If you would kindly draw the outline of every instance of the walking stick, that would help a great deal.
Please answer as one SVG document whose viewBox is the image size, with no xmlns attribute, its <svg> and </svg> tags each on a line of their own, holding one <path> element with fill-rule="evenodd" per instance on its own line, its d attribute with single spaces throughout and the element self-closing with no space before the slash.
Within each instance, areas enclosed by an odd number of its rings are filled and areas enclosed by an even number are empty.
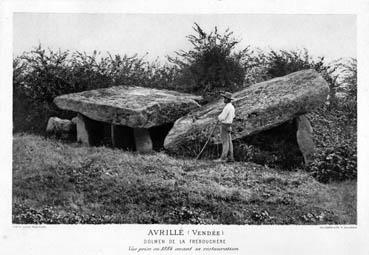
<svg viewBox="0 0 369 255">
<path fill-rule="evenodd" d="M 211 138 L 211 137 L 213 134 L 215 130 L 218 125 L 219 121 L 217 121 L 208 138 L 202 149 L 198 155 L 197 156 L 195 160 L 197 161 L 204 150 L 209 142 Z"/>
</svg>

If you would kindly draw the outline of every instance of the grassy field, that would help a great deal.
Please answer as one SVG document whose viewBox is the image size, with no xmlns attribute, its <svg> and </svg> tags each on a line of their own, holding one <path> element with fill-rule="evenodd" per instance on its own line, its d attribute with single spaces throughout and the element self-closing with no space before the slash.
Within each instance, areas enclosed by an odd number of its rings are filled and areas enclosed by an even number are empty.
<svg viewBox="0 0 369 255">
<path fill-rule="evenodd" d="M 219 164 L 203 160 L 197 162 L 193 160 L 176 159 L 163 153 L 144 155 L 102 147 L 84 147 L 75 143 L 69 144 L 37 136 L 15 134 L 13 140 L 13 223 L 110 223 L 203 224 L 356 224 L 356 181 L 328 184 L 323 184 L 318 182 L 303 171 L 280 171 L 252 163 L 242 162 Z"/>
</svg>

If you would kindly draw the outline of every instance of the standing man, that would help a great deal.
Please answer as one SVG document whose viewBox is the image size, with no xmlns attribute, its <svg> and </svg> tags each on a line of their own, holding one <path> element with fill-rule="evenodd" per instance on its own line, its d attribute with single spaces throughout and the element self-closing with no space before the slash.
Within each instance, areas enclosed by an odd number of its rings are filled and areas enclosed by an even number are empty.
<svg viewBox="0 0 369 255">
<path fill-rule="evenodd" d="M 231 92 L 227 92 L 223 94 L 222 95 L 224 99 L 225 107 L 224 107 L 222 112 L 218 117 L 218 119 L 221 124 L 220 130 L 222 143 L 222 153 L 220 158 L 214 161 L 219 162 L 225 162 L 227 161 L 228 153 L 229 155 L 229 161 L 234 161 L 233 148 L 231 133 L 232 128 L 231 127 L 233 120 L 235 116 L 235 109 L 231 102 L 233 100 Z"/>
</svg>

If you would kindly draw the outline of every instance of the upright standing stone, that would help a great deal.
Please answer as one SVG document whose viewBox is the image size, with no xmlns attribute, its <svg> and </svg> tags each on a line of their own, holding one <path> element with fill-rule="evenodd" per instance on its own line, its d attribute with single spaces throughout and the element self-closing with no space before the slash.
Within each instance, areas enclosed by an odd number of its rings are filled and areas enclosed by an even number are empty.
<svg viewBox="0 0 369 255">
<path fill-rule="evenodd" d="M 304 158 L 304 161 L 306 165 L 310 163 L 313 159 L 315 148 L 313 140 L 313 130 L 309 121 L 304 115 L 303 115 L 296 117 L 297 125 L 297 133 L 296 135 L 298 144 Z"/>
<path fill-rule="evenodd" d="M 152 141 L 149 133 L 147 129 L 143 128 L 135 128 L 134 130 L 134 134 L 136 149 L 137 151 L 145 153 L 151 151 L 153 147 Z"/>
<path fill-rule="evenodd" d="M 111 138 L 112 146 L 115 147 L 116 147 L 116 125 L 112 124 L 111 125 Z"/>
<path fill-rule="evenodd" d="M 97 145 L 99 142 L 102 136 L 103 131 L 102 133 L 103 128 L 102 124 L 96 121 L 90 119 L 83 115 L 79 113 L 78 112 L 76 121 L 77 131 L 77 142 L 79 142 L 85 145 L 91 146 L 92 145 Z"/>
<path fill-rule="evenodd" d="M 81 143 L 85 145 L 90 145 L 90 142 L 89 133 L 87 129 L 87 124 L 85 120 L 84 116 L 78 113 L 77 116 L 76 120 L 77 132 L 77 142 Z"/>
</svg>

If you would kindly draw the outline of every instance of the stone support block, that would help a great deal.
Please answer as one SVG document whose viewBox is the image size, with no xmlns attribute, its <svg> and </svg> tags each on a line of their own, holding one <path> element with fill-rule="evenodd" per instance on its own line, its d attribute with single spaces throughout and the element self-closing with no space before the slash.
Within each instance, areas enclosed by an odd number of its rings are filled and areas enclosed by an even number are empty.
<svg viewBox="0 0 369 255">
<path fill-rule="evenodd" d="M 143 153 L 151 152 L 153 148 L 153 145 L 148 129 L 142 128 L 134 128 L 134 134 L 136 150 Z"/>
<path fill-rule="evenodd" d="M 309 121 L 306 116 L 302 115 L 296 118 L 297 124 L 297 133 L 296 135 L 299 148 L 304 158 L 304 161 L 306 165 L 310 163 L 313 159 L 313 156 L 315 151 L 315 147 L 313 139 L 313 130 Z"/>
<path fill-rule="evenodd" d="M 77 142 L 79 142 L 85 145 L 90 146 L 98 145 L 101 140 L 103 133 L 103 127 L 102 123 L 92 120 L 83 115 L 79 113 L 78 113 L 76 121 L 77 133 Z"/>
</svg>

